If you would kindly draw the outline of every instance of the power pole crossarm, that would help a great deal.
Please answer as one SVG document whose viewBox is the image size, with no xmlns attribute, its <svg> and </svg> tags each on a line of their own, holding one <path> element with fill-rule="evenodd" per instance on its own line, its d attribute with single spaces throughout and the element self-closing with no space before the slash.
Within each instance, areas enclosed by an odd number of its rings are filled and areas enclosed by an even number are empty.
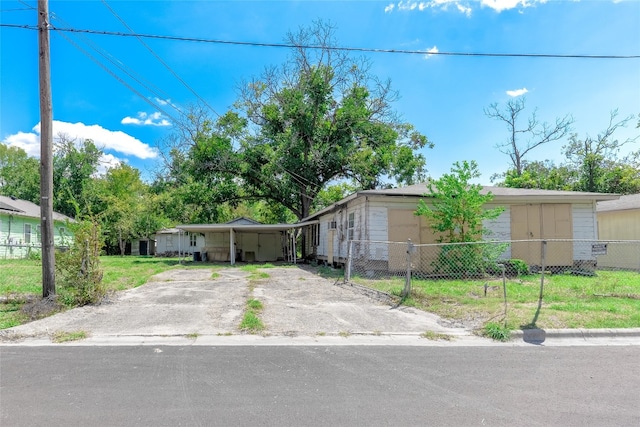
<svg viewBox="0 0 640 427">
<path fill-rule="evenodd" d="M 41 126 L 40 133 L 41 150 L 40 163 L 40 182 L 41 196 L 40 200 L 41 226 L 43 299 L 55 294 L 55 264 L 54 241 L 53 212 L 53 161 L 52 102 L 50 72 L 50 53 L 49 30 L 48 0 L 38 0 L 39 74 L 40 122 Z"/>
</svg>

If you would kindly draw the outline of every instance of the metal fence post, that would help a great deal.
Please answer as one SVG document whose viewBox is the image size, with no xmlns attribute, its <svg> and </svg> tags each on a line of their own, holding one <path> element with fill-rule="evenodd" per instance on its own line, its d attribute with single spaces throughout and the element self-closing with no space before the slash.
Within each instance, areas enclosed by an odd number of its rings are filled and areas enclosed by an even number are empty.
<svg viewBox="0 0 640 427">
<path fill-rule="evenodd" d="M 347 260 L 345 268 L 345 282 L 349 282 L 350 281 L 351 271 L 352 262 L 353 246 L 354 241 L 349 241 L 348 243 Z"/>
<path fill-rule="evenodd" d="M 403 299 L 410 295 L 411 287 L 411 266 L 412 260 L 413 244 L 409 238 L 407 241 L 407 268 L 406 273 L 405 284 L 402 295 Z"/>
</svg>

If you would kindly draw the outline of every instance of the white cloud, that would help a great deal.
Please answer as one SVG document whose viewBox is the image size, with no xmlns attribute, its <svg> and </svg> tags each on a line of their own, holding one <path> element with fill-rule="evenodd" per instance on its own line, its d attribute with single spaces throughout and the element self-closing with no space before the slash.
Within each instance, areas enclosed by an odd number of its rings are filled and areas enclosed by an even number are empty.
<svg viewBox="0 0 640 427">
<path fill-rule="evenodd" d="M 172 124 L 167 120 L 163 118 L 161 112 L 155 112 L 150 114 L 143 112 L 138 112 L 136 117 L 131 117 L 129 116 L 125 117 L 121 120 L 121 124 L 147 125 L 156 126 L 169 126 Z"/>
<path fill-rule="evenodd" d="M 66 135 L 70 138 L 82 141 L 86 139 L 90 139 L 101 149 L 114 151 L 126 155 L 137 157 L 143 159 L 155 158 L 158 154 L 155 149 L 135 138 L 121 131 L 112 131 L 104 128 L 98 125 L 86 125 L 82 123 L 69 123 L 54 120 L 52 129 L 54 137 L 60 134 Z M 28 155 L 35 157 L 39 157 L 40 153 L 40 122 L 32 128 L 32 133 L 19 132 L 16 134 L 6 137 L 2 142 L 8 145 L 19 147 L 26 151 Z"/>
<path fill-rule="evenodd" d="M 522 89 L 510 90 L 506 91 L 506 94 L 512 97 L 516 97 L 521 96 L 529 92 L 528 91 L 526 88 L 520 88 Z"/>
<path fill-rule="evenodd" d="M 428 54 L 425 55 L 425 59 L 431 58 L 430 57 L 434 54 L 439 53 L 438 47 L 434 45 L 433 47 L 427 50 Z"/>
<path fill-rule="evenodd" d="M 26 152 L 28 156 L 33 157 L 40 157 L 40 139 L 38 134 L 32 133 L 19 132 L 5 138 L 2 142 L 7 145 L 17 147 L 22 149 Z"/>
<path fill-rule="evenodd" d="M 467 16 L 470 16 L 472 11 L 473 10 L 469 7 L 463 6 L 463 5 L 458 3 L 456 6 L 459 11 Z"/>
<path fill-rule="evenodd" d="M 481 2 L 482 6 L 486 6 L 498 12 L 502 12 L 504 10 L 508 10 L 516 8 L 525 8 L 530 7 L 538 3 L 544 4 L 548 0 L 482 0 Z"/>
<path fill-rule="evenodd" d="M 549 0 L 431 0 L 422 2 L 412 1 L 401 1 L 396 4 L 392 3 L 388 4 L 384 10 L 386 13 L 391 12 L 396 9 L 399 11 L 424 11 L 428 9 L 436 9 L 446 11 L 451 7 L 455 10 L 468 16 L 471 15 L 473 6 L 479 3 L 483 7 L 487 7 L 499 12 L 506 10 L 517 8 L 526 8 L 531 7 L 537 4 L 544 4 Z"/>
</svg>

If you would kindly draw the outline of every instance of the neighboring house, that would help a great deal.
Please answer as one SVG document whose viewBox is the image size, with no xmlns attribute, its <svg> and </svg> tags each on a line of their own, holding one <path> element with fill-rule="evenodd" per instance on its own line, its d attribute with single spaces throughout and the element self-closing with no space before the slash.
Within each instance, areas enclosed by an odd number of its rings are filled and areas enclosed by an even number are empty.
<svg viewBox="0 0 640 427">
<path fill-rule="evenodd" d="M 192 255 L 195 252 L 200 252 L 200 248 L 204 245 L 204 237 L 201 233 L 193 232 L 186 232 L 177 228 L 169 228 L 158 231 L 155 236 L 155 246 L 154 251 L 156 256 L 176 256 L 184 254 Z M 139 241 L 138 246 L 138 254 L 143 254 L 141 249 L 144 249 Z M 132 243 L 132 256 L 134 253 L 134 246 Z M 147 251 L 151 245 L 151 243 L 147 244 Z"/>
<path fill-rule="evenodd" d="M 197 241 L 196 248 L 204 260 L 229 262 L 234 265 L 236 261 L 249 262 L 270 262 L 282 260 L 295 260 L 295 229 L 300 228 L 305 224 L 264 224 L 242 217 L 223 224 L 210 224 L 180 225 L 176 228 L 192 234 L 203 234 L 204 242 Z M 160 252 L 160 242 L 158 241 L 158 252 Z"/>
<path fill-rule="evenodd" d="M 346 261 L 349 240 L 359 240 L 403 242 L 410 238 L 413 243 L 437 243 L 437 238 L 423 217 L 414 215 L 419 200 L 423 199 L 428 205 L 427 187 L 424 183 L 403 188 L 360 191 L 302 220 L 304 222 L 320 222 L 305 228 L 307 253 L 315 253 L 318 260 L 332 264 L 342 263 Z M 596 193 L 491 187 L 483 187 L 483 193 L 491 192 L 495 198 L 485 207 L 490 208 L 501 206 L 506 210 L 496 219 L 485 223 L 485 227 L 490 231 L 490 240 L 575 239 L 597 239 L 596 202 L 617 199 L 618 195 Z M 590 247 L 570 242 L 554 242 L 549 244 L 549 250 L 555 254 L 554 264 L 558 266 L 572 266 L 576 261 L 591 260 Z M 518 242 L 511 245 L 503 257 L 522 259 L 530 265 L 540 265 L 541 256 L 540 245 Z M 391 262 L 384 253 L 370 254 L 373 259 L 378 258 L 386 263 Z"/>
<path fill-rule="evenodd" d="M 156 243 L 155 239 L 147 238 L 138 238 L 132 240 L 131 245 L 131 255 L 137 256 L 138 255 L 155 255 Z"/>
<path fill-rule="evenodd" d="M 40 222 L 41 212 L 39 206 L 31 202 L 0 195 L 0 258 L 26 258 L 31 251 L 41 251 L 41 227 Z M 63 247 L 70 245 L 73 237 L 68 228 L 68 222 L 73 221 L 70 217 L 54 212 L 53 216 L 54 224 L 54 246 Z"/>
<path fill-rule="evenodd" d="M 640 240 L 640 194 L 624 195 L 617 200 L 603 201 L 597 204 L 597 216 L 599 237 L 603 240 Z M 620 267 L 640 269 L 640 245 L 627 243 L 608 243 L 608 252 L 612 256 L 604 256 L 599 258 L 599 265 L 603 267 Z M 615 260 L 610 258 L 615 255 Z"/>
</svg>

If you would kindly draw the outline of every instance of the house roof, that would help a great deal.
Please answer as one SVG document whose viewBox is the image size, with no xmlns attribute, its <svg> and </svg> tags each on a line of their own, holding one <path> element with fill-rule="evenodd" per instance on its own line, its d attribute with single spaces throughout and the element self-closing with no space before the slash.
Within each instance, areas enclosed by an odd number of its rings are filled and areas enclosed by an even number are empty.
<svg viewBox="0 0 640 427">
<path fill-rule="evenodd" d="M 597 204 L 597 212 L 602 212 L 637 209 L 640 209 L 640 194 L 635 194 L 631 195 L 626 195 L 620 196 L 620 198 L 616 200 L 602 201 Z"/>
<path fill-rule="evenodd" d="M 5 214 L 38 219 L 41 217 L 41 211 L 39 206 L 29 201 L 4 196 L 0 196 L 0 214 Z M 73 221 L 73 219 L 65 215 L 53 211 L 53 217 L 54 221 Z"/>
<path fill-rule="evenodd" d="M 497 203 L 516 202 L 528 200 L 536 200 L 542 202 L 601 201 L 618 199 L 619 195 L 613 194 L 585 192 L 551 190 L 511 188 L 505 187 L 487 186 L 483 186 L 481 192 L 483 194 L 492 193 L 494 197 L 493 202 Z M 363 190 L 353 194 L 311 215 L 303 220 L 310 220 L 333 210 L 358 197 L 371 196 L 406 197 L 424 197 L 429 191 L 428 187 L 426 183 L 422 183 L 404 187 L 389 189 Z"/>
</svg>

